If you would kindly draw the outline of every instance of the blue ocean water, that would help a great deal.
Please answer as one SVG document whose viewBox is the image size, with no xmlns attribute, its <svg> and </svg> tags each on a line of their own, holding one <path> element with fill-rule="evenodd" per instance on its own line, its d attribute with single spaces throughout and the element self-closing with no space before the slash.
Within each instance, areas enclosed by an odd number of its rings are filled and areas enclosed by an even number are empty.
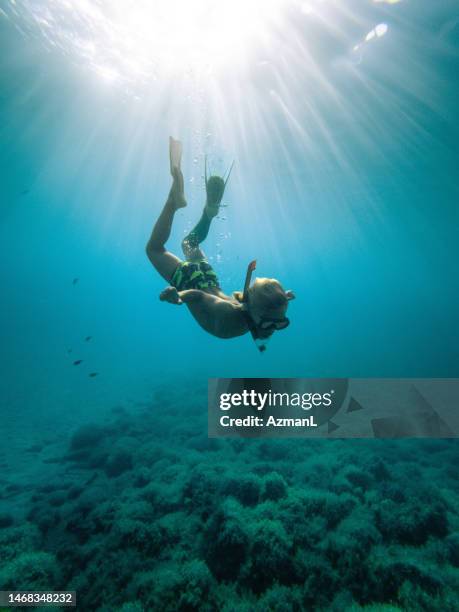
<svg viewBox="0 0 459 612">
<path fill-rule="evenodd" d="M 33 484 L 51 480 L 69 442 L 72 453 L 88 447 L 71 438 L 76 428 L 128 413 L 131 431 L 139 430 L 137 411 L 155 405 L 158 432 L 178 407 L 191 408 L 188 434 L 205 434 L 206 386 L 208 377 L 456 377 L 459 371 L 458 121 L 457 117 L 459 8 L 456 1 L 346 1 L 267 2 L 255 9 L 237 2 L 222 15 L 211 3 L 170 4 L 169 10 L 186 11 L 174 34 L 175 15 L 160 14 L 169 29 L 167 35 L 148 3 L 4 1 L 0 4 L 0 151 L 1 333 L 2 512 L 23 515 L 46 536 L 35 548 L 45 554 L 63 554 L 32 509 Z M 288 311 L 291 326 L 273 337 L 266 352 L 260 355 L 249 336 L 228 340 L 216 339 L 200 329 L 185 308 L 162 303 L 157 299 L 165 284 L 145 257 L 145 244 L 170 188 L 168 136 L 182 140 L 187 208 L 177 212 L 168 249 L 179 254 L 181 239 L 200 217 L 205 197 L 203 173 L 206 154 L 212 170 L 222 174 L 235 162 L 220 212 L 203 247 L 227 292 L 242 289 L 247 263 L 256 258 L 258 275 L 277 278 L 297 295 Z M 295 487 L 296 504 L 311 483 L 289 469 L 288 452 L 297 457 L 299 447 L 293 441 L 279 460 L 265 448 L 265 468 L 259 467 L 246 489 L 274 502 L 284 498 L 284 487 Z M 452 528 L 439 521 L 431 536 L 453 538 L 458 481 L 442 470 L 441 458 L 452 464 L 458 448 L 453 444 L 434 449 L 448 501 L 438 501 Z M 78 454 L 75 481 L 86 482 L 100 468 L 112 486 L 130 470 L 162 473 L 152 457 L 139 456 L 118 472 Z M 201 441 L 180 468 L 207 471 L 235 460 L 237 446 L 218 451 Z M 189 569 L 221 582 L 237 580 L 248 593 L 244 578 L 215 563 L 214 556 L 233 554 L 224 548 L 187 558 L 187 563 L 208 563 Z M 253 506 L 231 483 L 212 500 L 223 505 L 203 531 L 209 540 L 224 516 L 233 516 L 232 502 Z M 376 457 L 406 452 L 395 446 L 365 447 L 360 486 L 371 488 L 365 473 L 377 474 Z M 326 466 L 340 458 L 359 465 L 359 447 L 316 447 Z M 410 480 L 410 466 L 423 462 L 426 446 L 410 444 L 400 478 Z M 370 511 L 363 495 L 357 500 L 322 498 L 319 505 L 336 503 L 346 517 L 355 503 L 362 514 Z M 207 584 L 195 602 L 182 603 L 182 609 L 217 609 L 207 595 L 217 587 Z M 364 536 L 378 546 L 396 540 L 395 526 L 379 523 L 381 532 Z M 268 531 L 288 557 L 289 548 L 270 508 Z M 272 584 L 259 577 L 259 586 L 233 609 L 248 608 Z M 167 452 L 149 432 L 142 442 L 166 461 Z M 159 520 L 191 509 L 177 501 L 176 506 L 158 511 Z M 410 593 L 413 609 L 433 606 L 427 595 Z M 110 608 L 142 598 L 138 584 L 128 597 L 114 598 Z M 337 484 L 328 492 L 322 480 L 322 495 L 347 496 L 347 485 Z M 243 458 L 260 464 L 264 453 L 245 446 Z M 380 594 L 374 601 L 408 603 L 392 592 Z M 157 497 L 180 495 L 175 491 L 151 494 L 147 502 L 161 509 Z M 272 495 L 265 492 L 270 460 L 275 472 Z M 439 542 L 430 543 L 429 563 L 447 563 L 434 550 Z M 410 534 L 397 542 L 400 546 L 425 543 Z M 184 437 L 169 433 L 171 445 L 188 447 Z M 66 566 L 58 588 L 75 580 Z M 356 602 L 372 602 L 371 595 L 352 593 Z M 229 35 L 220 22 L 236 18 Z M 270 568 L 274 574 L 283 564 L 282 553 Z M 101 434 L 113 441 L 120 426 Z M 258 527 L 244 541 L 258 541 Z M 66 477 L 68 488 L 76 486 L 69 471 Z M 73 509 L 56 503 L 64 516 Z M 195 516 L 207 521 L 198 503 Z M 430 590 L 441 603 L 438 584 Z M 173 599 L 163 609 L 178 609 Z M 212 488 L 216 477 L 206 474 Z"/>
</svg>

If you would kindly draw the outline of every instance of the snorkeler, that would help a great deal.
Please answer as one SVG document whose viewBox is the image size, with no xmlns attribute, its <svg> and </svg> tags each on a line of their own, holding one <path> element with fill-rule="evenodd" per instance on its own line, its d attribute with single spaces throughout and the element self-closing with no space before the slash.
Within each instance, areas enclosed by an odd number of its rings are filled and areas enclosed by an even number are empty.
<svg viewBox="0 0 459 612">
<path fill-rule="evenodd" d="M 267 341 L 274 331 L 285 329 L 289 324 L 286 312 L 289 300 L 294 299 L 293 291 L 285 291 L 276 279 L 258 278 L 250 285 L 251 277 L 256 265 L 254 260 L 248 266 L 243 292 L 235 291 L 231 297 L 222 292 L 215 272 L 199 246 L 207 237 L 213 217 L 217 216 L 231 167 L 225 180 L 218 176 L 207 177 L 207 163 L 205 172 L 206 202 L 201 218 L 195 227 L 182 241 L 182 248 L 185 258 L 184 262 L 164 248 L 170 235 L 175 211 L 187 205 L 184 193 L 184 179 L 180 168 L 182 144 L 170 137 L 170 169 L 173 181 L 168 198 L 156 223 L 146 247 L 147 256 L 160 275 L 171 285 L 160 293 L 160 300 L 179 305 L 185 303 L 200 326 L 209 333 L 220 338 L 232 338 L 250 332 L 260 351 L 265 351 Z"/>
</svg>

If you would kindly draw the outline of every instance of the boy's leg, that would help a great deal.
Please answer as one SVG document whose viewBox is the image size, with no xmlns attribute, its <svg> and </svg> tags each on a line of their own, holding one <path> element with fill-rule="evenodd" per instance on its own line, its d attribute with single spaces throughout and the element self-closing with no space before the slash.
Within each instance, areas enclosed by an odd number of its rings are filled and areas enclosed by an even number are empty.
<svg viewBox="0 0 459 612">
<path fill-rule="evenodd" d="M 200 249 L 199 244 L 204 241 L 208 234 L 212 218 L 207 213 L 205 208 L 200 220 L 190 233 L 186 236 L 182 242 L 182 249 L 186 259 L 190 261 L 205 259 L 205 256 L 202 250 Z"/>
<path fill-rule="evenodd" d="M 178 168 L 174 168 L 174 181 L 169 196 L 159 217 L 154 227 L 150 238 L 146 246 L 146 252 L 148 257 L 155 268 L 164 279 L 169 282 L 181 260 L 173 254 L 165 250 L 165 245 L 170 235 L 174 216 L 177 209 L 186 206 L 183 189 L 183 177 L 181 172 Z"/>
</svg>

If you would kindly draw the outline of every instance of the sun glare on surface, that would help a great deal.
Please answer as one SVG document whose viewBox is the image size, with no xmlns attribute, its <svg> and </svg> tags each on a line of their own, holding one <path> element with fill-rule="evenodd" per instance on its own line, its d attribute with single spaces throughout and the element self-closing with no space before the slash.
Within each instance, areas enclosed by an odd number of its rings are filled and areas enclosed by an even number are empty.
<svg viewBox="0 0 459 612">
<path fill-rule="evenodd" d="M 253 50 L 268 44 L 271 27 L 279 28 L 283 8 L 291 0 L 218 0 L 120 0 L 56 0 L 39 3 L 26 0 L 20 11 L 22 17 L 26 11 L 30 17 L 24 28 L 38 27 L 48 44 L 89 63 L 100 76 L 109 81 L 120 79 L 139 81 L 186 71 L 215 71 L 228 65 L 240 67 Z M 19 13 L 15 3 L 10 0 L 13 12 Z"/>
<path fill-rule="evenodd" d="M 431 55 L 452 59 L 456 52 L 453 42 L 456 19 L 430 2 L 416 3 L 391 0 L 4 0 L 0 8 L 0 19 L 7 33 L 14 33 L 17 47 L 5 58 L 12 68 L 12 92 L 17 91 L 19 108 L 25 98 L 32 100 L 48 93 L 49 82 L 62 84 L 55 98 L 56 108 L 70 117 L 62 136 L 66 143 L 86 138 L 76 154 L 83 160 L 99 142 L 108 149 L 112 138 L 124 139 L 115 189 L 118 198 L 113 205 L 113 219 L 118 217 L 126 177 L 135 176 L 139 185 L 150 181 L 152 160 L 171 133 L 184 141 L 186 172 L 191 202 L 202 198 L 204 157 L 216 162 L 212 169 L 223 174 L 236 156 L 237 162 L 231 185 L 240 200 L 253 203 L 239 213 L 250 228 L 263 214 L 265 198 L 271 198 L 282 213 L 289 203 L 322 199 L 325 185 L 340 211 L 357 203 L 366 214 L 374 204 L 374 186 L 369 186 L 361 169 L 361 159 L 375 160 L 386 169 L 384 181 L 389 182 L 405 159 L 397 159 L 393 152 L 408 148 L 417 152 L 423 131 L 422 113 L 443 114 L 444 74 L 432 68 Z M 22 73 L 32 67 L 34 71 L 27 93 L 23 91 Z M 285 213 L 281 222 L 295 231 L 295 217 Z M 79 129 L 75 116 L 87 127 L 87 135 Z M 353 193 L 352 204 L 345 200 L 345 192 Z M 429 19 L 437 25 L 426 31 Z M 41 122 L 48 125 L 48 115 Z"/>
<path fill-rule="evenodd" d="M 114 3 L 114 22 L 122 24 L 123 35 L 131 47 L 132 54 L 156 59 L 164 67 L 171 69 L 179 69 L 187 66 L 198 69 L 209 66 L 215 67 L 228 62 L 235 63 L 244 59 L 251 46 L 263 44 L 269 38 L 269 28 L 279 15 L 281 3 L 277 0 L 247 2 L 243 0 L 225 0 L 218 2 L 210 0 L 193 0 L 186 2 L 179 0 L 170 0 L 161 2 L 135 2 L 127 11 L 125 3 Z"/>
</svg>

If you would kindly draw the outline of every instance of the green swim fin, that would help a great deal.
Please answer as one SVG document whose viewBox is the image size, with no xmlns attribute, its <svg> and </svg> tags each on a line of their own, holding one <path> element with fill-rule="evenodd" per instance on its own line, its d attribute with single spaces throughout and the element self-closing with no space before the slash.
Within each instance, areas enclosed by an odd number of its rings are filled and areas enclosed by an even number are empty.
<svg viewBox="0 0 459 612">
<path fill-rule="evenodd" d="M 205 158 L 205 181 L 207 201 L 206 207 L 210 216 L 215 216 L 218 212 L 219 206 L 223 197 L 227 182 L 228 182 L 234 164 L 234 160 L 232 163 L 225 179 L 219 176 L 215 175 L 208 177 L 207 166 L 207 155 Z"/>
</svg>

